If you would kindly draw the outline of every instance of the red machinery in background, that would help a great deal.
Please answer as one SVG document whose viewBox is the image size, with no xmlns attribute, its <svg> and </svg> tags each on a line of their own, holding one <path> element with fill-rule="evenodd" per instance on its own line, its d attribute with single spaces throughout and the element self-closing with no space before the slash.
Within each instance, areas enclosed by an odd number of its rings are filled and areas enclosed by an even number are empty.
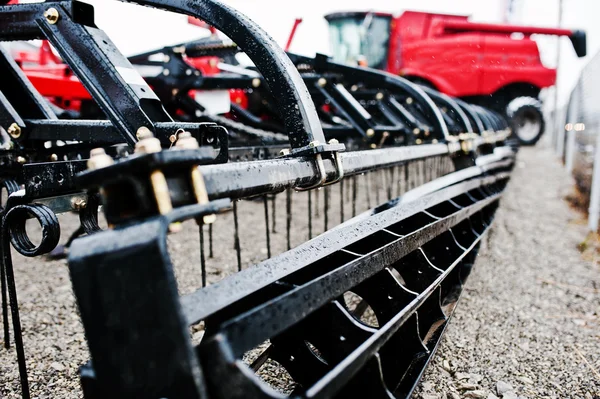
<svg viewBox="0 0 600 399">
<path fill-rule="evenodd" d="M 584 31 L 561 29 L 470 22 L 467 16 L 448 15 L 409 11 L 398 16 L 386 13 L 372 12 L 343 12 L 330 14 L 325 17 L 329 23 L 332 53 L 336 62 L 365 65 L 399 75 L 452 96 L 459 97 L 503 112 L 507 111 L 514 121 L 514 129 L 523 143 L 530 144 L 537 142 L 543 132 L 544 123 L 538 98 L 541 89 L 555 85 L 557 69 L 547 68 L 542 64 L 537 43 L 530 38 L 532 34 L 567 36 L 571 41 L 578 57 L 586 56 L 586 36 Z"/>
</svg>

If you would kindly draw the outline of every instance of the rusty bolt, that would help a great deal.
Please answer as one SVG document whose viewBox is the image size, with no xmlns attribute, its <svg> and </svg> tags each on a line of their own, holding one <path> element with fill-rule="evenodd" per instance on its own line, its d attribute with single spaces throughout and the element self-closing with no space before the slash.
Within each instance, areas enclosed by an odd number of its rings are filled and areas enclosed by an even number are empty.
<svg viewBox="0 0 600 399">
<path fill-rule="evenodd" d="M 57 9 L 52 7 L 46 10 L 43 15 L 50 24 L 55 24 L 59 21 L 60 15 Z"/>
</svg>

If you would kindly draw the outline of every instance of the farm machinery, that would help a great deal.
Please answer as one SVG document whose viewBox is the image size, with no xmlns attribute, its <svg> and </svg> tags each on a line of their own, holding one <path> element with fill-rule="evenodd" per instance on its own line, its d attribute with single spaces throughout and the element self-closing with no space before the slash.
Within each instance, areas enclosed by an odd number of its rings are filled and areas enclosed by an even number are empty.
<svg viewBox="0 0 600 399">
<path fill-rule="evenodd" d="M 233 43 L 199 41 L 167 47 L 126 59 L 94 21 L 94 8 L 81 1 L 62 0 L 37 3 L 0 5 L 0 42 L 45 39 L 56 51 L 44 47 L 32 67 L 30 55 L 16 60 L 5 50 L 0 50 L 1 185 L 5 198 L 1 211 L 1 272 L 4 345 L 10 351 L 14 340 L 21 397 L 32 397 L 28 368 L 27 333 L 22 332 L 14 256 L 33 258 L 52 252 L 60 242 L 61 226 L 57 214 L 76 213 L 79 226 L 67 252 L 70 277 L 90 361 L 81 365 L 78 375 L 84 398 L 251 398 L 409 397 L 436 350 L 476 258 L 483 235 L 488 230 L 511 171 L 517 147 L 505 118 L 494 110 L 457 99 L 384 71 L 346 65 L 321 55 L 312 58 L 284 53 L 260 27 L 228 6 L 212 0 L 137 0 L 128 2 L 199 18 L 227 35 Z M 198 259 L 170 247 L 172 240 L 198 243 Z M 199 266 L 183 278 L 175 260 L 180 257 Z M 33 219 L 39 223 L 42 239 L 35 244 L 25 225 Z M 66 99 L 58 85 L 66 80 L 83 89 Z M 241 67 L 232 60 L 242 51 L 255 63 L 252 67 Z M 275 226 L 279 209 L 285 209 L 285 230 Z M 232 246 L 218 247 L 216 236 L 232 238 Z M 54 383 L 47 391 L 51 396 L 66 396 Z M 199 281 L 194 289 L 179 291 L 191 281 Z M 256 249 L 258 240 L 264 240 L 265 252 Z M 256 222 L 256 206 L 264 223 Z M 274 242 L 281 236 L 280 254 Z"/>
<path fill-rule="evenodd" d="M 553 86 L 556 80 L 556 69 L 547 68 L 542 64 L 537 44 L 531 38 L 531 34 L 565 36 L 569 38 L 578 57 L 586 56 L 586 35 L 584 31 L 563 29 L 472 22 L 465 16 L 407 11 L 398 16 L 377 12 L 344 12 L 327 15 L 334 61 L 345 63 L 366 65 L 402 76 L 411 81 L 495 110 L 508 117 L 515 135 L 525 145 L 535 144 L 543 134 L 544 123 L 539 96 L 541 89 Z"/>
</svg>

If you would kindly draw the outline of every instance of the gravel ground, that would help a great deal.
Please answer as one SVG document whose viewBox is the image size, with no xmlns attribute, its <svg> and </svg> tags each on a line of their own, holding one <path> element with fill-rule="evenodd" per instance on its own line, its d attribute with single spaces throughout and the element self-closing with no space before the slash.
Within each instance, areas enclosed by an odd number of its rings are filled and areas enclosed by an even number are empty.
<svg viewBox="0 0 600 399">
<path fill-rule="evenodd" d="M 600 368 L 599 334 L 597 330 L 599 294 L 592 281 L 599 281 L 597 265 L 582 260 L 576 248 L 586 235 L 577 215 L 562 200 L 570 182 L 564 171 L 548 151 L 538 148 L 522 150 L 519 165 L 497 215 L 496 224 L 482 250 L 475 269 L 442 345 L 417 394 L 425 398 L 449 397 L 458 392 L 461 397 L 484 397 L 495 392 L 498 381 L 509 383 L 514 394 L 530 397 L 588 397 L 599 391 L 600 382 L 591 367 Z M 14 259 L 32 396 L 39 398 L 81 398 L 76 369 L 88 359 L 85 341 L 72 294 L 66 261 L 49 261 L 45 259 L 26 259 L 15 254 Z M 169 237 L 169 247 L 182 293 L 190 292 L 201 285 L 198 229 L 193 222 L 184 224 L 184 232 Z M 263 200 L 240 202 L 238 206 L 243 267 L 267 258 Z M 209 284 L 237 271 L 232 228 L 233 214 L 220 215 L 213 229 L 213 258 L 209 257 L 208 229 L 204 233 Z M 14 347 L 8 351 L 0 347 L 0 398 L 20 397 Z M 286 195 L 282 194 L 269 203 L 270 225 L 273 220 L 272 210 L 275 204 L 276 232 L 270 231 L 272 255 L 286 250 Z M 292 246 L 308 239 L 307 193 L 292 193 Z M 357 192 L 356 211 L 361 212 L 388 196 L 383 187 L 390 175 L 379 174 L 370 176 L 368 190 L 363 183 Z M 339 186 L 327 188 L 330 195 L 329 228 L 340 222 L 339 205 L 344 203 L 345 219 L 352 215 L 351 184 L 347 182 L 341 199 Z M 313 207 L 319 204 L 320 212 L 313 219 L 313 236 L 324 230 L 324 190 L 320 190 L 318 201 L 313 193 Z M 76 216 L 69 214 L 60 217 L 64 241 L 77 224 Z M 193 339 L 197 343 L 203 335 L 203 325 L 191 328 Z M 266 375 L 278 373 L 276 365 L 266 364 L 260 372 Z"/>
<path fill-rule="evenodd" d="M 572 191 L 572 181 L 550 150 L 539 147 L 522 149 L 514 175 L 501 202 L 494 224 L 486 240 L 456 311 L 433 361 L 425 375 L 415 396 L 425 399 L 444 398 L 600 398 L 600 329 L 600 267 L 597 262 L 583 260 L 577 248 L 587 234 L 584 216 L 571 209 L 563 199 Z"/>
</svg>

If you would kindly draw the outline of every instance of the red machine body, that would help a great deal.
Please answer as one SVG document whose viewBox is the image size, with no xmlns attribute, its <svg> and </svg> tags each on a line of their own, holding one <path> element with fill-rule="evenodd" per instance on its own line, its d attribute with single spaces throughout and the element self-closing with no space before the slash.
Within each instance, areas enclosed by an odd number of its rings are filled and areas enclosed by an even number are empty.
<svg viewBox="0 0 600 399">
<path fill-rule="evenodd" d="M 536 94 L 530 92 L 554 85 L 557 71 L 542 65 L 537 44 L 531 38 L 531 34 L 569 36 L 579 56 L 585 56 L 585 33 L 571 30 L 469 22 L 468 16 L 460 16 L 408 11 L 398 16 L 385 13 L 361 12 L 347 12 L 331 14 L 325 17 L 329 21 L 334 59 L 339 62 L 359 64 L 365 60 L 351 58 L 365 58 L 368 65 L 430 85 L 451 96 L 462 97 L 490 95 L 507 88 L 528 88 L 528 95 Z"/>
</svg>

